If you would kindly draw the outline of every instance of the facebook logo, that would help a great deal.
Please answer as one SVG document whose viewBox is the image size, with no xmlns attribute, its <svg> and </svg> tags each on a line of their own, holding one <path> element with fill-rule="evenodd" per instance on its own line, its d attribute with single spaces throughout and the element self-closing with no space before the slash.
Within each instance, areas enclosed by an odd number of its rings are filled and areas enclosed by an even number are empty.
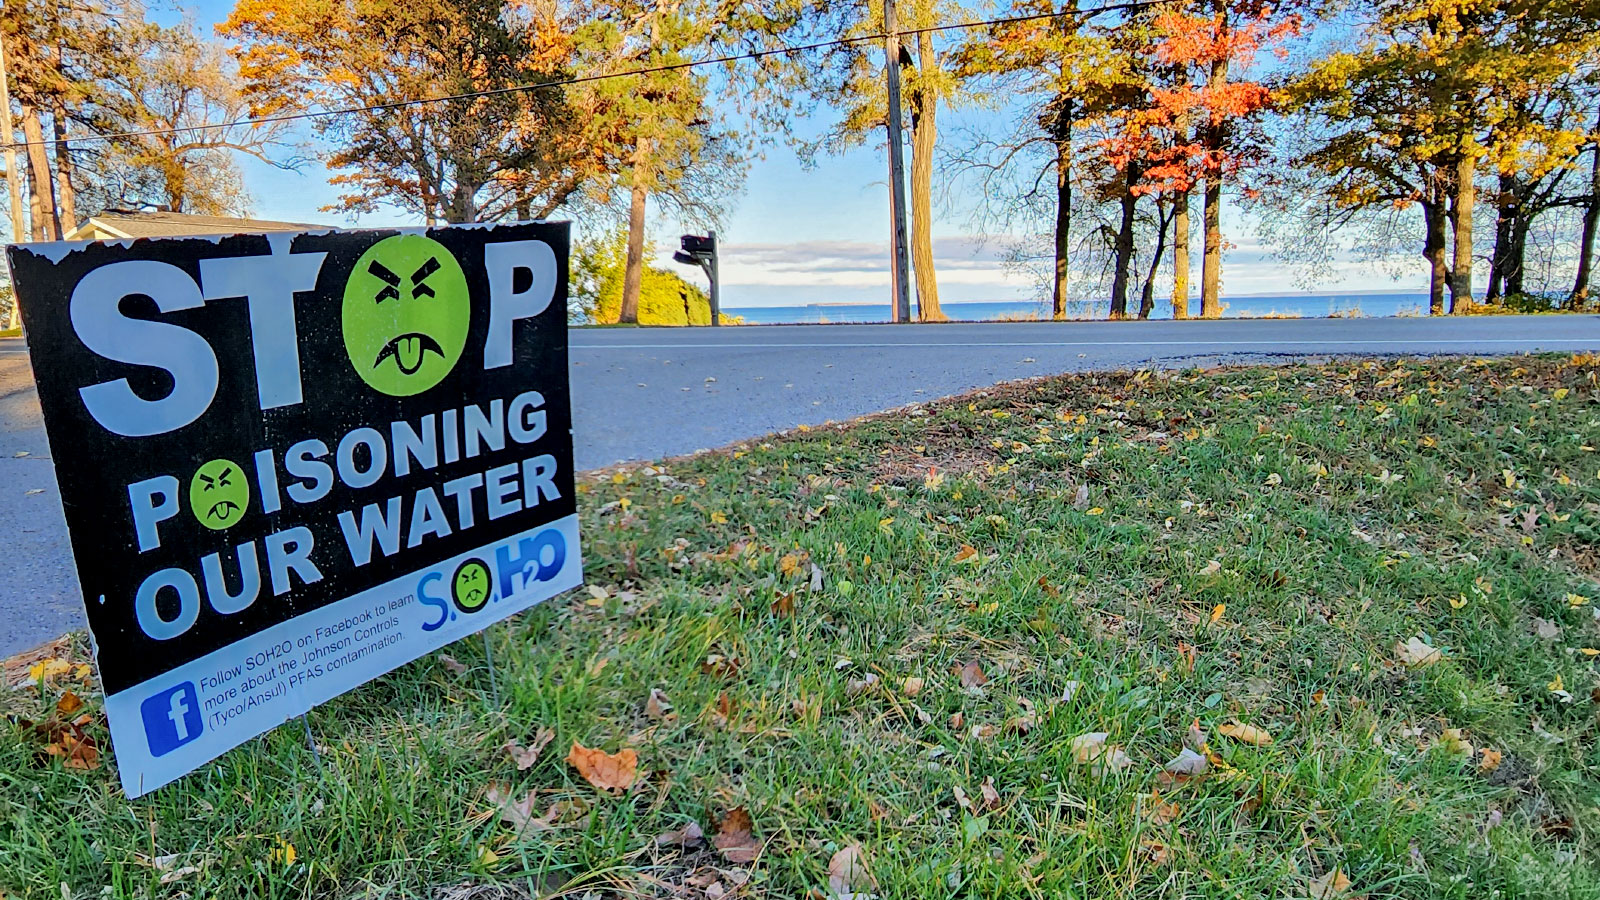
<svg viewBox="0 0 1600 900">
<path fill-rule="evenodd" d="M 154 695 L 142 701 L 141 711 L 149 748 L 153 756 L 159 757 L 198 738 L 203 731 L 202 716 L 195 686 L 190 682 L 184 682 L 168 690 Z"/>
</svg>

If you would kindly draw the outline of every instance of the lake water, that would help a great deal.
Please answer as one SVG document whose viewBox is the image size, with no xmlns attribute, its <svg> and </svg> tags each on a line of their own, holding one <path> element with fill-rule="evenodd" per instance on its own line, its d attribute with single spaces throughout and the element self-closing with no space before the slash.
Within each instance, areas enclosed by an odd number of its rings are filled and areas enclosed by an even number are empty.
<svg viewBox="0 0 1600 900">
<path fill-rule="evenodd" d="M 1224 297 L 1225 318 L 1275 316 L 1311 318 L 1335 315 L 1358 315 L 1374 317 L 1426 314 L 1428 297 L 1420 293 L 1289 295 Z M 801 306 L 733 307 L 723 309 L 725 315 L 742 317 L 747 324 L 823 324 L 888 322 L 891 314 L 888 303 L 880 304 L 813 304 Z M 954 321 L 990 321 L 1009 318 L 1050 318 L 1049 302 L 1015 301 L 945 302 L 942 310 Z M 1108 301 L 1077 303 L 1068 309 L 1072 318 L 1093 319 L 1105 318 Z M 1158 300 L 1153 318 L 1171 318 L 1170 300 Z M 1199 296 L 1191 298 L 1191 314 L 1199 313 Z"/>
</svg>

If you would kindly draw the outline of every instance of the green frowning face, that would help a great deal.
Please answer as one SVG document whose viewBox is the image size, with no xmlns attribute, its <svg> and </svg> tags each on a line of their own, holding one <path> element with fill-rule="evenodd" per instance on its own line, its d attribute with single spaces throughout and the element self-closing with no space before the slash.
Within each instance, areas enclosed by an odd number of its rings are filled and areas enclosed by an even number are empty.
<svg viewBox="0 0 1600 900">
<path fill-rule="evenodd" d="M 421 234 L 395 235 L 375 243 L 357 261 L 347 283 L 342 306 L 343 337 L 349 359 L 357 374 L 371 387 L 390 396 L 411 396 L 438 384 L 456 366 L 465 344 L 470 316 L 470 303 L 466 278 L 458 262 L 442 244 Z"/>
<path fill-rule="evenodd" d="M 463 611 L 469 613 L 477 611 L 490 599 L 491 577 L 487 565 L 478 559 L 469 559 L 461 564 L 455 572 L 452 581 L 452 596 L 457 607 Z"/>
<path fill-rule="evenodd" d="M 239 466 L 227 459 L 215 459 L 202 465 L 192 478 L 189 493 L 191 511 L 202 525 L 213 530 L 221 530 L 236 524 L 243 516 L 249 504 L 250 490 L 245 474 Z"/>
</svg>

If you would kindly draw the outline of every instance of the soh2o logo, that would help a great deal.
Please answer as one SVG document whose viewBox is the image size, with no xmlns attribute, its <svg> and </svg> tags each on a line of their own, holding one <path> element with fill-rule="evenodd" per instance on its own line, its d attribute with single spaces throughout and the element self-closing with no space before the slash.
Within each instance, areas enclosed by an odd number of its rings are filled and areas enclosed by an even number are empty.
<svg viewBox="0 0 1600 900">
<path fill-rule="evenodd" d="M 462 614 L 470 614 L 554 578 L 562 571 L 567 559 L 567 540 L 558 528 L 548 528 L 533 535 L 497 546 L 493 556 L 493 567 L 482 558 L 471 557 L 457 564 L 453 570 L 428 572 L 420 578 L 416 592 L 419 603 L 437 610 L 437 619 L 421 624 L 424 631 L 435 631 L 457 617 L 457 609 Z M 438 588 L 445 588 L 449 593 L 435 593 Z"/>
</svg>

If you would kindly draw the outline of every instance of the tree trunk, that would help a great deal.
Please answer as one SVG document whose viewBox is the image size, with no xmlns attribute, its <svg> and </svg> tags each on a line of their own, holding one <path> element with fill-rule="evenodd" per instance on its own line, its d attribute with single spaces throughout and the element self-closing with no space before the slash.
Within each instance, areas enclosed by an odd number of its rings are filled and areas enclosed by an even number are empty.
<svg viewBox="0 0 1600 900">
<path fill-rule="evenodd" d="M 1508 257 L 1505 261 L 1505 292 L 1508 297 L 1525 294 L 1526 257 L 1527 243 L 1532 224 L 1531 217 L 1527 214 L 1525 206 L 1519 206 L 1518 217 L 1512 224 Z"/>
<path fill-rule="evenodd" d="M 1455 200 L 1452 209 L 1454 231 L 1453 238 L 1453 254 L 1450 283 L 1451 291 L 1451 313 L 1458 314 L 1470 312 L 1474 302 L 1472 290 L 1473 242 L 1473 217 L 1475 201 L 1475 179 L 1478 157 L 1464 150 L 1456 163 L 1454 190 Z"/>
<path fill-rule="evenodd" d="M 1221 317 L 1220 282 L 1222 238 L 1220 226 L 1220 208 L 1222 196 L 1222 178 L 1220 172 L 1213 172 L 1206 178 L 1204 196 L 1204 242 L 1202 276 L 1202 317 L 1216 318 Z M 1212 64 L 1206 87 L 1208 91 L 1219 91 L 1228 81 L 1228 58 L 1224 56 Z M 1207 144 L 1211 150 L 1220 152 L 1226 139 L 1225 124 L 1212 123 Z"/>
<path fill-rule="evenodd" d="M 75 170 L 66 138 L 66 110 L 60 103 L 55 105 L 52 116 L 54 135 L 56 139 L 55 150 L 56 171 L 58 175 L 56 184 L 60 202 L 61 221 L 65 230 L 69 231 L 77 225 L 77 217 L 75 205 Z"/>
<path fill-rule="evenodd" d="M 1504 293 L 1514 292 L 1506 286 L 1509 274 L 1507 262 L 1511 254 L 1512 232 L 1518 215 L 1519 195 L 1514 174 L 1502 173 L 1499 177 L 1496 204 L 1495 243 L 1492 251 L 1488 286 L 1486 292 L 1486 302 L 1493 303 Z"/>
<path fill-rule="evenodd" d="M 26 104 L 21 105 L 23 129 L 30 168 L 30 183 L 39 215 L 35 220 L 35 235 L 37 239 L 49 241 L 61 238 L 60 222 L 41 122 L 37 109 Z"/>
<path fill-rule="evenodd" d="M 1422 204 L 1424 214 L 1426 234 L 1423 254 L 1430 267 L 1429 302 L 1430 316 L 1441 316 L 1445 314 L 1445 289 L 1448 273 L 1446 258 L 1447 219 L 1441 190 L 1433 189 L 1435 199 Z"/>
<path fill-rule="evenodd" d="M 1127 317 L 1128 289 L 1134 250 L 1134 228 L 1137 197 L 1131 190 L 1138 176 L 1131 161 L 1124 171 L 1124 183 L 1120 198 L 1121 216 L 1115 243 L 1115 259 L 1110 312 L 1110 319 L 1122 319 Z"/>
<path fill-rule="evenodd" d="M 1592 156 L 1590 193 L 1584 210 L 1579 261 L 1573 289 L 1566 305 L 1570 308 L 1579 308 L 1588 302 L 1596 234 L 1600 227 L 1600 143 L 1590 145 L 1590 152 Z M 1597 123 L 1597 132 L 1600 132 L 1600 123 Z"/>
<path fill-rule="evenodd" d="M 939 63 L 935 55 L 931 32 L 923 31 L 918 34 L 918 63 L 920 71 L 916 90 L 912 92 L 911 236 L 910 244 L 917 294 L 919 321 L 946 321 L 939 302 L 931 239 L 931 178 L 936 139 L 936 112 L 938 99 L 931 89 Z"/>
<path fill-rule="evenodd" d="M 1220 176 L 1212 176 L 1206 181 L 1203 199 L 1204 244 L 1202 274 L 1202 318 L 1220 318 L 1222 311 L 1220 296 L 1220 255 L 1221 247 L 1220 214 L 1221 192 Z"/>
<path fill-rule="evenodd" d="M 1071 133 L 1074 104 L 1070 97 L 1058 96 L 1053 132 L 1056 154 L 1056 210 L 1054 240 L 1055 266 L 1052 303 L 1052 319 L 1065 320 L 1068 295 L 1070 266 L 1069 259 L 1072 191 L 1071 182 L 1072 147 Z"/>
<path fill-rule="evenodd" d="M 1149 319 L 1154 310 L 1154 280 L 1158 272 L 1161 259 L 1165 253 L 1168 226 L 1173 217 L 1163 206 L 1160 196 L 1155 197 L 1157 209 L 1157 227 L 1156 244 L 1151 256 L 1150 263 L 1144 280 L 1138 317 L 1142 320 Z"/>
<path fill-rule="evenodd" d="M 1188 313 L 1190 263 L 1189 254 L 1190 225 L 1189 220 L 1189 192 L 1185 190 L 1177 193 L 1174 198 L 1175 208 L 1173 223 L 1173 275 L 1174 279 L 1172 299 L 1174 319 L 1188 319 Z"/>
</svg>

